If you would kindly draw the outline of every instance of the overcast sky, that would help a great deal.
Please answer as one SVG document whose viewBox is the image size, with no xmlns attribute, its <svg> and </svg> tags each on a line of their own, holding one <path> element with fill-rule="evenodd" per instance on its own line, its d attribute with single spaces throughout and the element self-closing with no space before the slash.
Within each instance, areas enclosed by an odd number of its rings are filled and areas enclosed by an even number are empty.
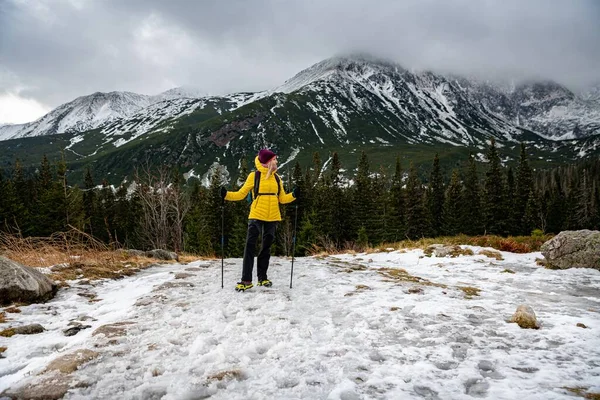
<svg viewBox="0 0 600 400">
<path fill-rule="evenodd" d="M 600 80 L 600 0 L 213 0 L 0 0 L 0 122 L 23 122 L 35 119 L 58 105 L 97 91 L 130 91 L 146 94 L 154 94 L 178 86 L 191 86 L 211 94 L 271 89 L 313 63 L 337 54 L 360 51 L 391 59 L 407 68 L 511 78 L 548 78 L 576 89 Z"/>
</svg>

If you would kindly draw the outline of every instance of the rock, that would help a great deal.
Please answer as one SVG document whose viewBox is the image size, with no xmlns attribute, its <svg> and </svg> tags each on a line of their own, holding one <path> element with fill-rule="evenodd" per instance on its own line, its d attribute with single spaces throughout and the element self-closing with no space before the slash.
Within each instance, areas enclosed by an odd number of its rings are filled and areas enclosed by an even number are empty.
<svg viewBox="0 0 600 400">
<path fill-rule="evenodd" d="M 189 282 L 165 282 L 153 290 L 153 292 L 159 291 L 162 290 L 178 288 L 186 287 L 190 288 L 195 286 L 193 284 Z"/>
<path fill-rule="evenodd" d="M 193 277 L 195 276 L 194 274 L 186 273 L 176 273 L 175 275 L 175 279 L 185 279 L 189 277 Z"/>
<path fill-rule="evenodd" d="M 19 334 L 26 335 L 36 334 L 44 332 L 45 329 L 39 324 L 30 324 L 32 325 L 27 325 L 9 328 L 4 330 L 0 332 L 0 336 L 9 337 Z"/>
<path fill-rule="evenodd" d="M 447 257 L 457 257 L 461 255 L 474 255 L 473 251 L 469 248 L 464 248 L 464 249 L 457 245 L 452 245 L 434 244 L 427 247 L 424 251 L 424 256 Z"/>
<path fill-rule="evenodd" d="M 526 329 L 539 329 L 539 324 L 538 324 L 534 310 L 529 306 L 525 305 L 519 305 L 515 313 L 511 318 L 510 321 L 518 324 L 521 328 Z"/>
<path fill-rule="evenodd" d="M 1 396 L 8 396 L 9 399 L 47 400 L 57 400 L 62 399 L 70 388 L 71 378 L 67 375 L 59 373 L 49 374 L 49 377 L 39 378 L 33 383 L 23 385 L 14 389 L 12 388 L 1 394 L 0 394 L 0 398 L 5 399 Z"/>
<path fill-rule="evenodd" d="M 434 400 L 439 399 L 438 394 L 438 392 L 426 386 L 419 385 L 415 385 L 414 384 L 413 389 L 417 395 L 426 399 Z"/>
<path fill-rule="evenodd" d="M 563 231 L 553 238 L 546 242 L 541 247 L 541 251 L 546 260 L 547 266 L 551 268 L 561 269 L 574 268 L 592 268 L 600 270 L 600 231 L 582 230 L 577 231 Z"/>
<path fill-rule="evenodd" d="M 103 334 L 107 338 L 125 336 L 127 332 L 127 326 L 135 324 L 133 322 L 127 321 L 117 322 L 118 323 L 109 324 L 101 326 L 95 330 L 92 334 L 92 336 Z"/>
<path fill-rule="evenodd" d="M 161 249 L 157 249 L 146 252 L 145 255 L 148 257 L 154 258 L 162 260 L 173 260 L 178 261 L 179 259 L 177 253 Z"/>
<path fill-rule="evenodd" d="M 433 364 L 439 369 L 442 370 L 447 370 L 454 369 L 458 367 L 459 363 L 454 361 L 440 361 Z"/>
<path fill-rule="evenodd" d="M 53 298 L 59 287 L 45 275 L 33 268 L 24 266 L 7 258 L 0 256 L 0 304 L 9 304 L 14 302 L 31 303 L 42 302 Z"/>
<path fill-rule="evenodd" d="M 126 250 L 126 252 L 127 256 L 132 257 L 144 257 L 146 256 L 146 252 L 144 251 L 132 249 L 128 249 L 130 250 Z"/>
<path fill-rule="evenodd" d="M 65 336 L 72 336 L 76 335 L 80 331 L 86 329 L 91 328 L 91 325 L 86 325 L 78 324 L 70 328 L 65 329 L 63 332 Z"/>
<path fill-rule="evenodd" d="M 585 324 L 581 323 L 577 323 L 576 326 L 582 328 L 586 329 L 587 327 Z"/>
<path fill-rule="evenodd" d="M 479 397 L 481 398 L 486 397 L 487 392 L 489 388 L 489 383 L 482 379 L 478 378 L 468 379 L 465 383 L 465 393 L 471 396 L 475 397 Z"/>
<path fill-rule="evenodd" d="M 424 251 L 425 255 L 433 255 L 436 257 L 444 257 L 448 256 L 451 252 L 452 251 L 452 247 L 451 246 L 447 246 L 440 244 L 435 244 L 428 246 L 428 248 Z"/>
<path fill-rule="evenodd" d="M 64 355 L 55 359 L 48 365 L 44 371 L 44 373 L 51 371 L 58 371 L 64 374 L 69 374 L 77 370 L 79 366 L 99 356 L 99 353 L 88 349 L 79 349 L 72 353 Z"/>
<path fill-rule="evenodd" d="M 410 288 L 409 287 L 408 292 L 410 294 L 423 294 L 424 292 L 422 288 L 417 286 L 414 286 Z"/>
<path fill-rule="evenodd" d="M 495 369 L 492 362 L 485 360 L 483 360 L 478 363 L 478 368 L 483 371 L 486 372 L 490 372 L 495 370 Z"/>
<path fill-rule="evenodd" d="M 512 369 L 525 373 L 534 373 L 540 370 L 538 369 L 540 368 L 532 367 L 511 367 Z"/>
</svg>

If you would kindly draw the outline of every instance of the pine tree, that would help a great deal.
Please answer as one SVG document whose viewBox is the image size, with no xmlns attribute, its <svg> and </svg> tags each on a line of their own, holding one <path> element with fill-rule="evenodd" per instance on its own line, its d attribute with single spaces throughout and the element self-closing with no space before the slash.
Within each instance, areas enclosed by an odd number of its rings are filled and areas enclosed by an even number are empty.
<svg viewBox="0 0 600 400">
<path fill-rule="evenodd" d="M 202 209 L 202 216 L 205 222 L 203 234 L 203 239 L 207 252 L 216 254 L 220 254 L 221 250 L 220 246 L 221 240 L 221 213 L 222 199 L 220 193 L 220 189 L 224 184 L 222 173 L 219 169 L 216 169 L 213 174 L 210 181 L 210 185 L 208 189 Z"/>
<path fill-rule="evenodd" d="M 463 198 L 464 200 L 462 208 L 462 227 L 461 231 L 469 235 L 479 235 L 483 233 L 484 229 L 482 206 L 482 198 L 476 164 L 472 155 L 470 155 L 468 162 L 468 168 L 465 179 Z"/>
<path fill-rule="evenodd" d="M 92 235 L 92 236 L 100 238 L 100 235 L 103 230 L 103 220 L 100 209 L 94 182 L 89 167 L 88 167 L 85 174 L 84 183 L 83 200 L 84 230 Z"/>
<path fill-rule="evenodd" d="M 433 164 L 433 168 L 430 177 L 428 198 L 429 200 L 429 211 L 431 218 L 431 233 L 434 237 L 443 234 L 443 218 L 442 220 L 444 201 L 444 186 L 439 161 L 439 155 L 436 153 Z"/>
<path fill-rule="evenodd" d="M 379 244 L 385 240 L 388 234 L 389 216 L 389 196 L 387 172 L 383 166 L 380 166 L 379 173 L 375 175 L 373 179 L 371 179 L 371 196 L 372 200 L 371 207 L 371 214 L 366 226 L 369 238 L 372 244 L 375 245 Z"/>
<path fill-rule="evenodd" d="M 325 197 L 326 201 L 325 207 L 319 215 L 327 221 L 326 231 L 332 241 L 334 246 L 339 249 L 345 241 L 350 240 L 353 235 L 350 231 L 351 222 L 347 215 L 351 215 L 351 205 L 348 201 L 347 191 L 343 187 L 341 172 L 341 165 L 337 151 L 332 154 L 332 161 L 330 169 Z"/>
<path fill-rule="evenodd" d="M 356 177 L 355 177 L 353 209 L 354 227 L 353 225 L 354 236 L 358 235 L 358 230 L 362 227 L 368 228 L 374 202 L 371 183 L 369 162 L 366 153 L 362 151 L 359 159 Z"/>
<path fill-rule="evenodd" d="M 44 155 L 40 167 L 38 175 L 38 187 L 44 192 L 50 190 L 53 180 L 53 174 L 52 169 L 48 160 L 45 154 Z"/>
<path fill-rule="evenodd" d="M 0 196 L 0 232 L 2 232 L 4 225 L 4 221 L 6 220 L 8 213 L 6 202 L 6 194 L 7 190 L 6 186 L 6 182 L 4 178 L 4 172 L 1 166 L 0 169 L 0 193 L 2 193 L 2 196 Z"/>
<path fill-rule="evenodd" d="M 326 206 L 328 202 L 327 195 L 327 185 L 326 181 L 327 179 L 325 174 L 321 173 L 321 161 L 319 153 L 315 152 L 313 157 L 314 177 L 313 175 L 314 184 L 311 192 L 312 202 L 312 210 L 314 214 L 322 214 L 322 211 Z M 326 217 L 320 218 L 313 218 L 311 222 L 313 234 L 316 237 L 317 243 L 327 239 L 328 234 L 327 230 L 328 226 Z"/>
<path fill-rule="evenodd" d="M 463 213 L 462 211 L 463 205 L 463 188 L 460 179 L 459 173 L 457 169 L 453 170 L 451 180 L 446 192 L 444 207 L 444 230 L 447 235 L 456 235 L 461 233 Z"/>
<path fill-rule="evenodd" d="M 113 188 L 107 180 L 103 178 L 102 185 L 98 198 L 99 213 L 102 219 L 102 228 L 96 233 L 101 239 L 107 243 L 114 243 L 115 241 L 114 223 L 115 209 L 115 195 Z"/>
<path fill-rule="evenodd" d="M 495 139 L 492 138 L 487 157 L 489 162 L 489 167 L 486 173 L 485 188 L 485 212 L 486 230 L 488 233 L 504 235 L 507 233 L 506 230 L 507 209 L 506 202 L 506 187 L 505 180 L 503 176 L 501 162 L 496 148 Z"/>
<path fill-rule="evenodd" d="M 401 166 L 400 158 L 396 156 L 395 171 L 392 179 L 390 191 L 390 203 L 391 207 L 390 214 L 390 226 L 388 240 L 395 242 L 404 238 L 406 226 L 405 215 L 405 201 L 403 185 L 403 174 Z"/>
<path fill-rule="evenodd" d="M 595 195 L 595 187 L 590 181 L 588 170 L 584 169 L 581 182 L 575 195 L 576 209 L 576 219 L 578 228 L 594 229 L 597 215 L 597 207 Z"/>
<path fill-rule="evenodd" d="M 530 192 L 526 206 L 522 224 L 523 230 L 527 230 L 529 235 L 535 229 L 541 229 L 539 214 L 540 214 L 539 203 L 537 198 L 533 189 Z"/>
<path fill-rule="evenodd" d="M 514 211 L 513 218 L 516 224 L 522 223 L 518 227 L 516 234 L 529 234 L 530 230 L 524 225 L 523 227 L 525 210 L 530 196 L 530 192 L 534 189 L 533 184 L 532 172 L 528 160 L 526 148 L 524 143 L 521 143 L 520 154 L 516 182 L 516 187 L 514 199 L 514 203 L 512 206 Z"/>
<path fill-rule="evenodd" d="M 210 242 L 210 240 L 206 238 L 205 229 L 205 222 L 203 218 L 203 203 L 206 196 L 205 190 L 200 186 L 199 182 L 195 180 L 190 194 L 191 205 L 190 212 L 186 215 L 185 224 L 184 249 L 189 252 L 196 254 L 207 254 L 207 248 Z"/>
<path fill-rule="evenodd" d="M 429 230 L 424 201 L 424 191 L 422 187 L 422 183 L 418 176 L 415 166 L 411 162 L 406 185 L 406 234 L 409 239 L 417 239 L 425 236 Z"/>
<path fill-rule="evenodd" d="M 129 212 L 129 202 L 127 198 L 127 187 L 122 183 L 118 188 L 115 194 L 114 217 L 114 232 L 115 240 L 117 243 L 125 245 L 130 242 L 129 235 L 131 229 L 129 226 L 130 221 Z"/>
<path fill-rule="evenodd" d="M 524 225 L 522 220 L 524 215 L 516 213 L 514 207 L 516 199 L 515 193 L 515 182 L 514 175 L 512 167 L 509 167 L 507 171 L 507 178 L 506 205 L 509 212 L 506 219 L 507 229 L 508 233 L 512 235 L 520 235 L 523 229 Z"/>
<path fill-rule="evenodd" d="M 578 201 L 580 197 L 580 193 L 578 181 L 577 176 L 573 176 L 573 172 L 569 178 L 569 185 L 568 192 L 566 196 L 565 206 L 566 210 L 565 228 L 571 230 L 577 230 L 580 226 L 580 219 L 578 213 Z"/>
<path fill-rule="evenodd" d="M 554 175 L 555 187 L 552 191 L 548 207 L 548 212 L 547 231 L 553 233 L 559 233 L 565 225 L 566 213 L 565 215 L 566 199 L 562 187 L 561 180 L 557 170 Z"/>
<path fill-rule="evenodd" d="M 18 231 L 24 236 L 28 236 L 35 233 L 35 227 L 30 224 L 30 210 L 32 210 L 32 202 L 35 198 L 34 188 L 32 186 L 33 180 L 25 180 L 20 160 L 16 159 L 12 175 L 11 186 L 14 196 L 11 201 L 9 207 L 12 217 L 10 222 L 11 230 Z"/>
</svg>

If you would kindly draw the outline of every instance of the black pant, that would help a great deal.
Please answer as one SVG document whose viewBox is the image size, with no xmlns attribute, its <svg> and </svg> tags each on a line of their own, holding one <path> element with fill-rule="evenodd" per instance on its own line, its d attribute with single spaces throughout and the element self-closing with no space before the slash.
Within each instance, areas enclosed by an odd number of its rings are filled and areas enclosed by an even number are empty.
<svg viewBox="0 0 600 400">
<path fill-rule="evenodd" d="M 277 222 L 270 222 L 252 219 L 248 222 L 248 228 L 243 262 L 242 281 L 252 281 L 252 275 L 256 243 L 258 237 L 262 230 L 262 246 L 259 254 L 257 258 L 257 274 L 259 282 L 267 279 L 267 273 L 270 257 L 270 248 L 273 243 L 275 238 L 276 226 Z"/>
</svg>

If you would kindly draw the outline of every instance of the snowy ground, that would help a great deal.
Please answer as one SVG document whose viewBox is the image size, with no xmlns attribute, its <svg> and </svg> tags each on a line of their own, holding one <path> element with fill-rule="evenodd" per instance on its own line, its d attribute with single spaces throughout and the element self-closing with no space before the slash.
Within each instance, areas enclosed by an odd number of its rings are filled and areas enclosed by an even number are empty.
<svg viewBox="0 0 600 400">
<path fill-rule="evenodd" d="M 539 253 L 520 255 L 504 253 L 502 262 L 480 255 L 451 258 L 422 257 L 422 250 L 296 259 L 293 289 L 289 289 L 290 259 L 272 258 L 269 276 L 276 285 L 270 289 L 256 287 L 243 294 L 232 290 L 241 272 L 241 259 L 230 259 L 225 262 L 225 289 L 221 289 L 220 260 L 151 268 L 126 279 L 74 286 L 63 291 L 50 303 L 22 307 L 22 314 L 7 314 L 15 320 L 1 326 L 40 322 L 48 331 L 34 336 L 18 335 L 0 339 L 0 346 L 9 347 L 0 361 L 0 392 L 31 383 L 52 359 L 79 349 L 91 349 L 101 354 L 72 374 L 74 383 L 65 398 L 72 399 L 328 399 L 470 399 L 474 397 L 496 399 L 572 399 L 573 394 L 562 387 L 582 387 L 600 393 L 600 272 L 589 269 L 550 271 L 534 264 Z M 507 321 L 522 302 L 533 307 L 542 326 L 540 330 L 524 330 Z M 382 268 L 403 269 L 434 284 L 448 285 L 444 287 L 395 281 L 377 271 Z M 102 325 L 124 321 L 132 322 L 124 336 L 110 338 L 91 334 Z M 93 327 L 68 338 L 61 333 L 71 320 L 82 320 L 86 316 L 95 320 L 85 322 Z M 458 286 L 471 286 L 481 289 L 480 295 L 468 299 Z M 80 292 L 94 293 L 101 301 L 89 302 Z M 188 277 L 175 280 L 175 273 L 190 273 Z M 423 293 L 408 293 L 417 286 L 422 288 Z M 515 274 L 501 272 L 509 267 Z"/>
</svg>

